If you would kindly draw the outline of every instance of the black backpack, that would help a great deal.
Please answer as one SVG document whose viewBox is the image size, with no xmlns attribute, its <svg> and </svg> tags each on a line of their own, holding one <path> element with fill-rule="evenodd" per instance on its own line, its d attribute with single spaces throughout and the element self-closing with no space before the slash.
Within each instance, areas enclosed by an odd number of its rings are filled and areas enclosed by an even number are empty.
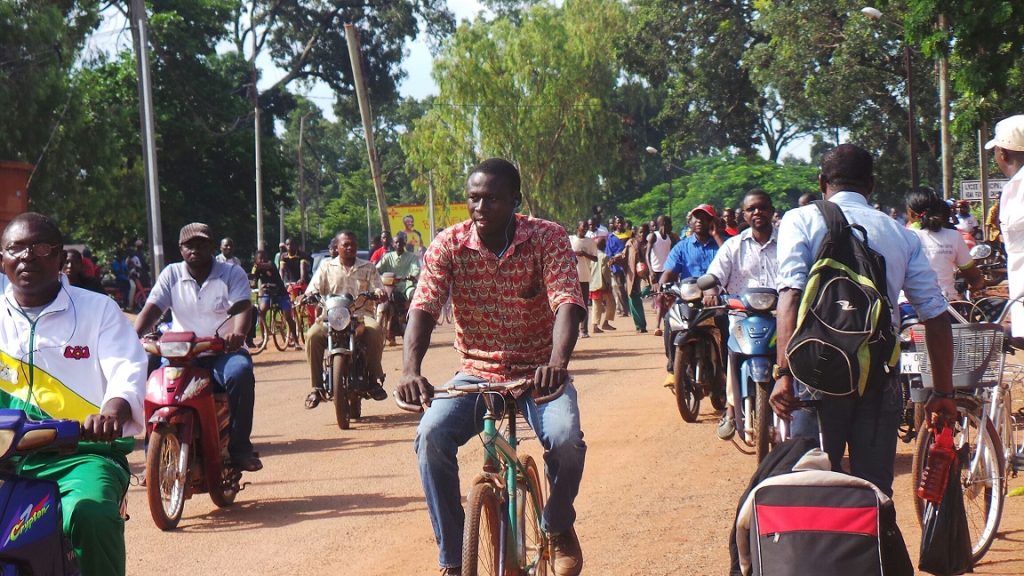
<svg viewBox="0 0 1024 576">
<path fill-rule="evenodd" d="M 892 307 L 888 298 L 884 257 L 869 247 L 867 233 L 862 226 L 849 224 L 842 211 L 836 204 L 828 201 L 815 201 L 828 227 L 828 233 L 809 272 L 807 283 L 802 294 L 795 329 L 786 351 L 793 377 L 813 389 L 832 395 L 863 394 L 868 382 L 879 378 L 894 367 L 899 357 L 898 341 L 891 320 Z"/>
</svg>

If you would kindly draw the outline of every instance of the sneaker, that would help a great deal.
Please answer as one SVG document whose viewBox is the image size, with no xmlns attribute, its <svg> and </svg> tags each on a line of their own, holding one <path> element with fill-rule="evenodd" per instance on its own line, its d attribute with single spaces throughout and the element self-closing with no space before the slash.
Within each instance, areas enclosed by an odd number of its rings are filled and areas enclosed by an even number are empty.
<svg viewBox="0 0 1024 576">
<path fill-rule="evenodd" d="M 440 572 L 441 576 L 461 576 L 462 572 L 461 570 L 461 566 L 454 567 L 442 567 Z"/>
<path fill-rule="evenodd" d="M 590 337 L 589 333 L 582 333 L 580 336 L 580 338 L 588 338 Z"/>
<path fill-rule="evenodd" d="M 382 401 L 387 399 L 388 395 L 387 393 L 381 385 L 378 384 L 366 391 L 372 399 L 376 401 Z"/>
<path fill-rule="evenodd" d="M 722 416 L 722 417 L 717 427 L 717 434 L 720 439 L 724 440 L 728 440 L 732 439 L 736 431 L 735 422 L 734 418 L 731 417 L 726 414 Z"/>
<path fill-rule="evenodd" d="M 578 538 L 573 527 L 564 532 L 549 535 L 552 572 L 555 576 L 577 576 L 581 573 L 583 565 L 583 557 Z"/>
<path fill-rule="evenodd" d="M 668 388 L 675 389 L 675 378 L 673 373 L 667 374 L 663 383 L 663 386 Z"/>
</svg>

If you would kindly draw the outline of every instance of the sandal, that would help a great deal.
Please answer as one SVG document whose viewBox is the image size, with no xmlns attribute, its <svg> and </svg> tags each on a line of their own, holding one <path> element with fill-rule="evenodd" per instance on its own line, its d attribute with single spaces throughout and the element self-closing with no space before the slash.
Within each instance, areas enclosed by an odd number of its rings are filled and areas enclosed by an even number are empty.
<svg viewBox="0 0 1024 576">
<path fill-rule="evenodd" d="M 321 400 L 321 391 L 315 389 L 309 393 L 305 400 L 305 409 L 312 409 L 316 408 L 319 404 Z"/>
</svg>

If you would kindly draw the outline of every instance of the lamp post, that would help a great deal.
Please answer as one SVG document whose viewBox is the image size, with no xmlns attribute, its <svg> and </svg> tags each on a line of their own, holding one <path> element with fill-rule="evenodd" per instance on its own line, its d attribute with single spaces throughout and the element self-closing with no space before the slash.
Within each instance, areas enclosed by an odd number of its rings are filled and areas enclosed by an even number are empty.
<svg viewBox="0 0 1024 576">
<path fill-rule="evenodd" d="M 919 184 L 919 178 L 915 139 L 915 129 L 913 89 L 912 78 L 912 63 L 910 46 L 904 39 L 903 44 L 907 97 L 908 119 L 907 131 L 908 135 L 908 149 L 910 168 L 910 172 L 912 188 L 917 188 Z M 869 6 L 861 9 L 861 13 L 871 20 L 880 22 L 883 15 L 878 9 Z"/>
<path fill-rule="evenodd" d="M 670 170 L 674 168 L 685 174 L 689 174 L 689 171 L 672 163 L 671 161 L 663 158 L 665 165 L 665 169 L 668 180 L 668 193 L 669 197 L 668 214 L 669 219 L 672 220 L 673 204 L 673 195 L 672 180 Z M 660 150 L 652 146 L 647 146 L 645 149 L 646 153 L 653 156 L 661 156 Z"/>
</svg>

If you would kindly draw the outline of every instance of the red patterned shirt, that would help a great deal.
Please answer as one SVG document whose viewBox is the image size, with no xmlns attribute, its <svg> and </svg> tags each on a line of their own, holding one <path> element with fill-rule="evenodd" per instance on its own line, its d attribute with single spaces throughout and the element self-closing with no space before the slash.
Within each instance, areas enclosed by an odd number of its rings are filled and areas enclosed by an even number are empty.
<svg viewBox="0 0 1024 576">
<path fill-rule="evenodd" d="M 437 319 L 450 291 L 456 330 L 455 347 L 463 357 L 461 371 L 491 381 L 500 381 L 529 375 L 539 366 L 548 363 L 552 351 L 555 310 L 564 303 L 584 307 L 576 267 L 576 259 L 565 230 L 553 222 L 517 215 L 515 236 L 511 245 L 500 258 L 484 246 L 471 221 L 465 221 L 441 232 L 427 250 L 411 308 L 423 310 Z"/>
</svg>

